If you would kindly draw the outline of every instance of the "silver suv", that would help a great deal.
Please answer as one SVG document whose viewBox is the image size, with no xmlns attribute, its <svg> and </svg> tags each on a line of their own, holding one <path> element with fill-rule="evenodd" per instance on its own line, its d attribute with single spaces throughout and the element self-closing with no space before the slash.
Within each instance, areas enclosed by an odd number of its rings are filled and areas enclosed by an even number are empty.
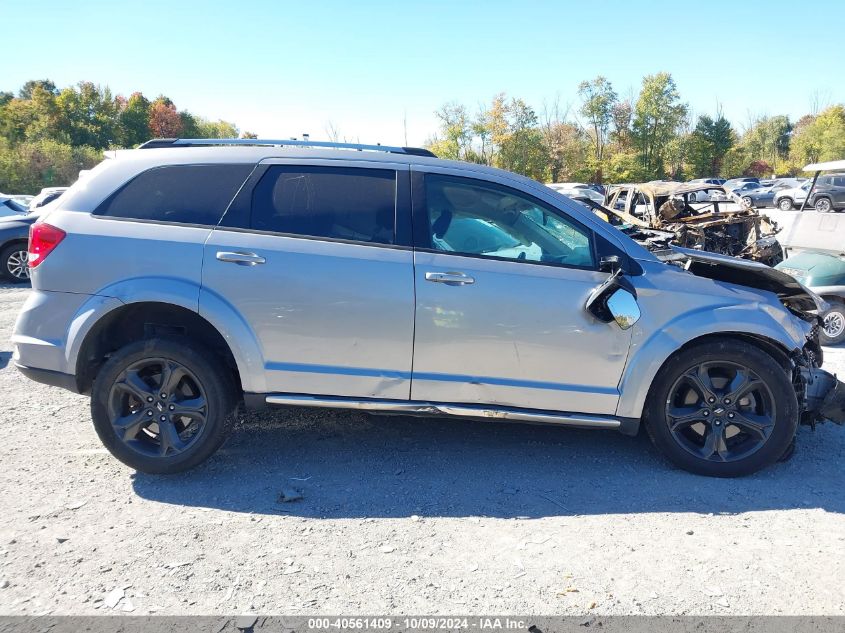
<svg viewBox="0 0 845 633">
<path fill-rule="evenodd" d="M 790 453 L 798 424 L 842 418 L 842 385 L 824 370 L 817 337 L 819 300 L 789 276 L 756 263 L 696 251 L 661 247 L 652 252 L 550 188 L 514 174 L 480 165 L 440 160 L 419 149 L 259 140 L 203 141 L 158 139 L 136 150 L 117 152 L 75 185 L 31 229 L 29 254 L 33 289 L 14 326 L 14 362 L 31 379 L 91 395 L 91 413 L 98 436 L 113 455 L 141 472 L 170 473 L 192 468 L 212 455 L 230 432 L 235 407 L 302 406 L 363 409 L 372 412 L 509 420 L 615 430 L 634 436 L 642 420 L 654 443 L 679 466 L 697 473 L 727 477 L 751 473 Z"/>
</svg>

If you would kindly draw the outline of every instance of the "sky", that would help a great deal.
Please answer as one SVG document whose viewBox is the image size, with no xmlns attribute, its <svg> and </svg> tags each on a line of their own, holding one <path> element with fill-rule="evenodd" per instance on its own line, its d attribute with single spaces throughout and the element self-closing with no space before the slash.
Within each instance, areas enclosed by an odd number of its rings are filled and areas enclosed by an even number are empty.
<svg viewBox="0 0 845 633">
<path fill-rule="evenodd" d="M 451 0 L 240 1 L 0 0 L 3 45 L 0 51 L 0 90 L 17 91 L 26 80 L 49 78 L 61 88 L 87 79 L 125 95 L 139 90 L 151 99 L 165 93 L 179 107 L 204 117 L 229 121 L 264 138 L 290 138 L 309 133 L 312 140 L 325 139 L 331 125 L 345 140 L 396 145 L 421 145 L 438 128 L 434 111 L 445 102 L 460 101 L 473 113 L 500 91 L 523 98 L 538 111 L 556 102 L 577 117 L 579 82 L 604 74 L 621 96 L 636 95 L 643 76 L 666 70 L 674 77 L 681 96 L 695 115 L 722 111 L 741 131 L 753 116 L 786 114 L 795 120 L 817 105 L 845 102 L 845 47 L 837 34 L 845 23 L 845 0 L 817 0 L 808 4 L 780 0 L 636 1 Z"/>
</svg>

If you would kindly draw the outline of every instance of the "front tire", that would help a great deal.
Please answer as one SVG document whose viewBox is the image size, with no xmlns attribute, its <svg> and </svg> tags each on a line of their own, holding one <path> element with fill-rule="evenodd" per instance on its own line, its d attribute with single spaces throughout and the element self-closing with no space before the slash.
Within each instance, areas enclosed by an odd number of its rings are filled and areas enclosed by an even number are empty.
<svg viewBox="0 0 845 633">
<path fill-rule="evenodd" d="M 645 425 L 654 444 L 669 459 L 681 468 L 697 474 L 720 477 L 736 477 L 752 474 L 776 462 L 785 453 L 796 434 L 799 411 L 794 389 L 787 371 L 768 354 L 747 343 L 726 338 L 691 346 L 675 354 L 659 372 L 651 388 L 645 411 Z"/>
<path fill-rule="evenodd" d="M 27 243 L 23 242 L 8 245 L 0 251 L 0 278 L 11 283 L 24 283 L 30 280 L 30 273 L 28 263 Z"/>
<path fill-rule="evenodd" d="M 831 308 L 825 312 L 821 316 L 823 320 L 823 326 L 819 331 L 819 339 L 822 345 L 837 345 L 845 341 L 845 304 L 838 301 L 829 301 Z"/>
<path fill-rule="evenodd" d="M 789 211 L 793 209 L 793 201 L 789 198 L 781 198 L 778 202 L 778 208 L 782 211 Z"/>
<path fill-rule="evenodd" d="M 91 411 L 95 429 L 104 445 L 114 457 L 138 471 L 151 474 L 170 474 L 187 470 L 203 462 L 215 452 L 228 436 L 233 424 L 232 412 L 235 403 L 233 382 L 224 361 L 198 346 L 185 344 L 182 340 L 167 338 L 153 338 L 128 344 L 114 353 L 99 371 L 92 388 Z"/>
<path fill-rule="evenodd" d="M 814 206 L 816 210 L 821 213 L 827 213 L 833 211 L 832 205 L 830 199 L 822 197 L 817 199 Z"/>
</svg>

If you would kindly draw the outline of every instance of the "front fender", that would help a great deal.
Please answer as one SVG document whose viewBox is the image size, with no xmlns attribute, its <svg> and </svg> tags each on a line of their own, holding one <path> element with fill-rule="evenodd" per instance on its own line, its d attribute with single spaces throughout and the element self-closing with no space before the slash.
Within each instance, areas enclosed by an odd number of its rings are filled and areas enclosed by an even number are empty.
<svg viewBox="0 0 845 633">
<path fill-rule="evenodd" d="M 806 341 L 806 331 L 798 320 L 779 306 L 760 301 L 733 305 L 703 306 L 674 317 L 670 322 L 655 327 L 654 321 L 649 322 L 648 316 L 645 312 L 635 328 L 628 360 L 620 384 L 620 398 L 616 413 L 617 416 L 636 418 L 641 417 L 651 385 L 661 367 L 675 352 L 688 343 L 707 335 L 730 334 L 750 335 L 771 341 L 787 351 L 801 349 Z"/>
</svg>

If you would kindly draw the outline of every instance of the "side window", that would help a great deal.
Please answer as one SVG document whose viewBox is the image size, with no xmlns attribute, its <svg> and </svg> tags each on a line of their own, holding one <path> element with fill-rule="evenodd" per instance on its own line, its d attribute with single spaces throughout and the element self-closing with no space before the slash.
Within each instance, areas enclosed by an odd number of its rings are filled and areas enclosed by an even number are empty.
<svg viewBox="0 0 845 633">
<path fill-rule="evenodd" d="M 100 205 L 95 214 L 102 216 L 206 225 L 216 225 L 228 205 L 253 168 L 251 164 L 213 164 L 209 165 L 173 165 L 154 168 L 140 174 Z"/>
<path fill-rule="evenodd" d="M 255 187 L 252 198 L 251 228 L 260 230 L 312 237 L 318 237 L 384 244 L 393 244 L 395 239 L 396 192 L 396 171 L 359 168 L 292 166 L 271 166 Z"/>
<path fill-rule="evenodd" d="M 838 176 L 833 179 L 833 181 L 834 185 L 840 187 L 845 187 L 845 176 Z"/>
<path fill-rule="evenodd" d="M 819 186 L 828 186 L 832 185 L 832 177 L 828 176 L 823 176 L 818 179 L 817 184 Z"/>
<path fill-rule="evenodd" d="M 478 181 L 428 174 L 426 178 L 426 203 L 432 248 L 437 250 L 461 254 L 476 255 L 530 262 L 550 263 L 589 268 L 595 266 L 590 232 L 542 205 L 533 199 L 510 189 Z"/>
</svg>

